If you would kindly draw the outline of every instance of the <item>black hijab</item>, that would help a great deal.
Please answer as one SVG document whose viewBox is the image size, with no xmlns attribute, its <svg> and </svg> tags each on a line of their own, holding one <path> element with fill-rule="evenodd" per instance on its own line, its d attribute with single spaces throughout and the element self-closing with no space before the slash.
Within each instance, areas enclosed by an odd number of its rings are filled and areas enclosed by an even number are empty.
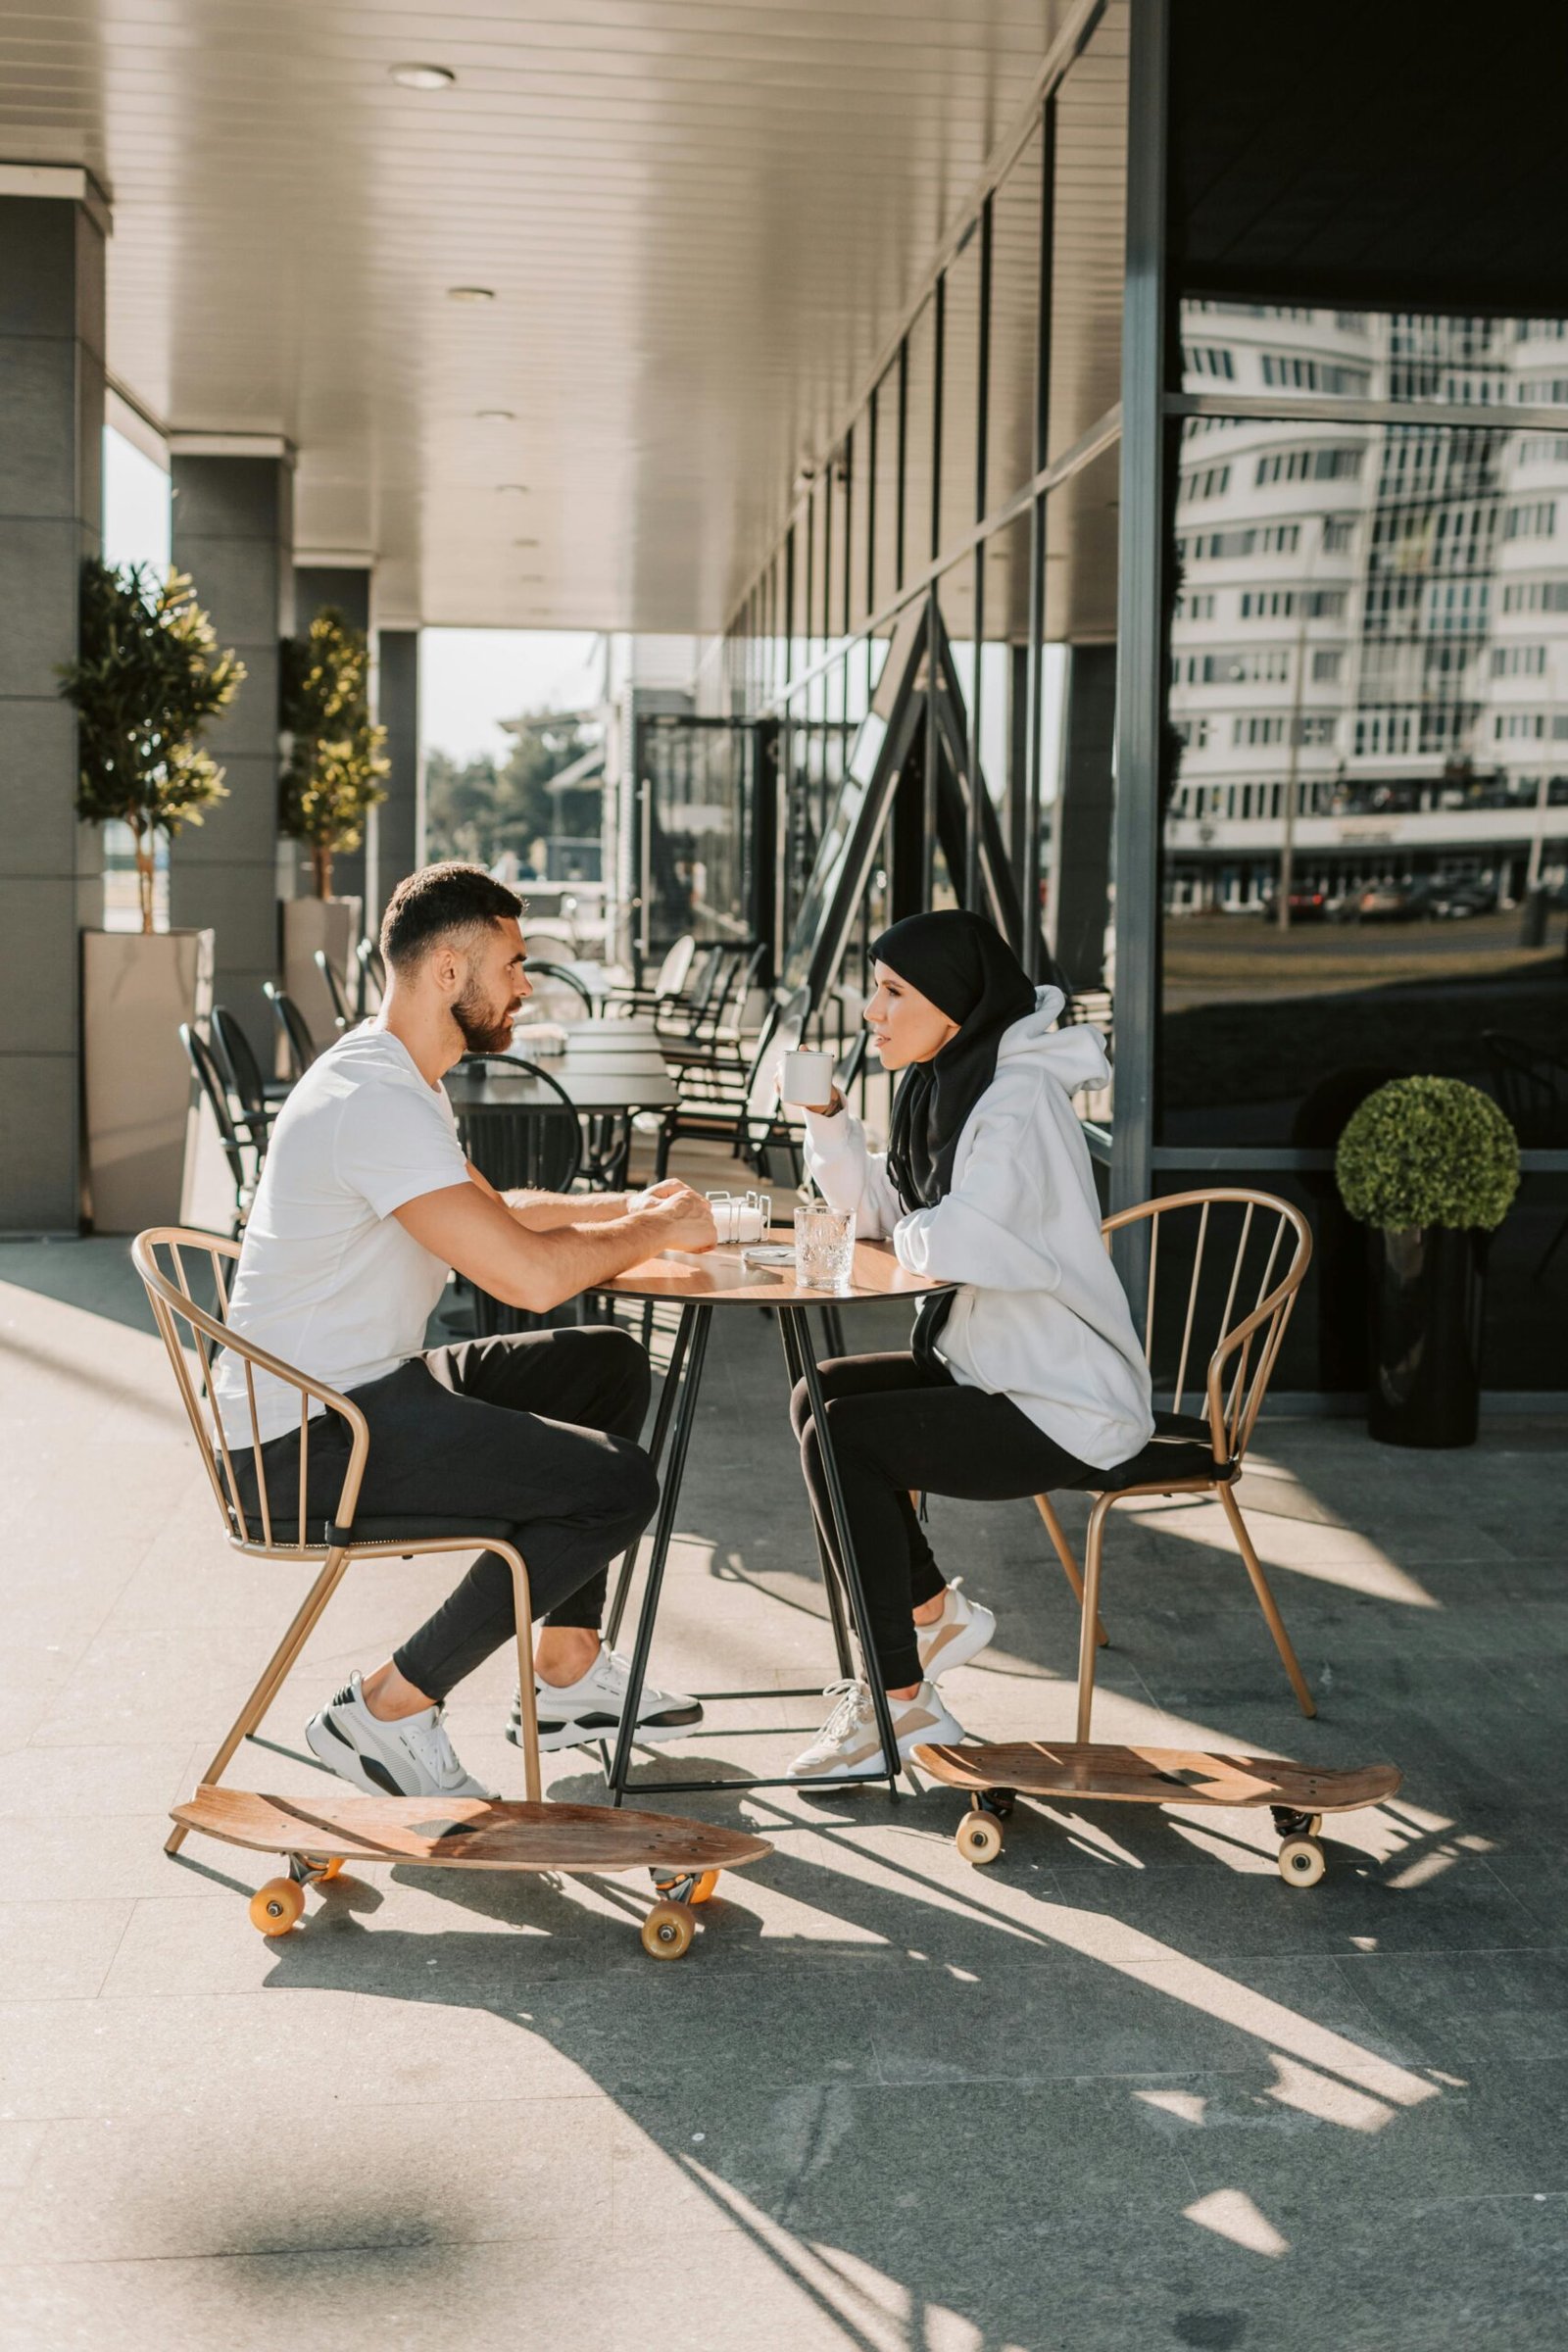
<svg viewBox="0 0 1568 2352">
<path fill-rule="evenodd" d="M 872 943 L 870 953 L 959 1025 L 956 1035 L 928 1062 L 910 1064 L 903 1075 L 893 1104 L 887 1167 L 905 1211 L 936 1204 L 950 1190 L 956 1145 L 969 1116 L 994 1078 L 999 1048 L 1004 1031 L 1035 1009 L 1037 992 L 1008 945 L 991 922 L 970 910 L 945 910 L 912 915 L 893 925 Z"/>
</svg>

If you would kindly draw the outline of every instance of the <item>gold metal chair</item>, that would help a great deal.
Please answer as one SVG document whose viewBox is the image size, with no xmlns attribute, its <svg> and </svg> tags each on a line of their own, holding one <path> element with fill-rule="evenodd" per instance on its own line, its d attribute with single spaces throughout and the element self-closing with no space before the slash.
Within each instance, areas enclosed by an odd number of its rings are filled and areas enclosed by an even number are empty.
<svg viewBox="0 0 1568 2352">
<path fill-rule="evenodd" d="M 190 1229 L 161 1228 L 142 1232 L 131 1245 L 133 1261 L 146 1289 L 232 1550 L 245 1557 L 317 1567 L 311 1588 L 202 1779 L 203 1787 L 218 1783 L 243 1740 L 257 1730 L 351 1562 L 419 1553 L 495 1551 L 509 1562 L 514 1576 L 526 1796 L 531 1805 L 542 1802 L 532 1654 L 530 1594 L 525 1563 L 515 1545 L 492 1526 L 455 1518 L 402 1523 L 356 1517 L 370 1441 L 365 1415 L 349 1396 L 337 1394 L 230 1331 L 227 1321 L 230 1269 L 240 1252 L 239 1243 Z M 256 1411 L 255 1375 L 258 1369 L 289 1387 L 300 1397 L 299 1499 L 284 1519 L 272 1509 Z M 313 1402 L 344 1423 L 350 1440 L 349 1459 L 331 1519 L 312 1518 L 307 1503 Z M 250 1432 L 248 1445 L 232 1448 L 211 1390 L 214 1358 L 221 1348 L 243 1364 Z M 235 1475 L 235 1454 L 248 1452 L 255 1471 L 256 1501 L 248 1506 Z M 212 1291 L 213 1307 L 200 1305 L 192 1288 L 191 1269 Z M 176 1824 L 164 1849 L 174 1854 L 188 1833 Z"/>
<path fill-rule="evenodd" d="M 1311 1235 L 1302 1212 L 1277 1197 L 1244 1188 L 1209 1188 L 1148 1201 L 1110 1216 L 1102 1226 L 1108 1250 L 1113 1234 L 1143 1223 L 1149 1226 L 1149 1270 L 1144 1345 L 1158 1397 L 1164 1388 L 1159 1369 L 1167 1340 L 1177 1354 L 1169 1406 L 1155 1411 L 1155 1436 L 1140 1456 L 1119 1467 L 1117 1485 L 1095 1491 L 1082 1572 L 1049 1494 L 1034 1498 L 1081 1609 L 1076 1740 L 1089 1741 L 1097 1647 L 1107 1640 L 1099 1613 L 1104 1535 L 1110 1512 L 1119 1502 L 1147 1494 L 1215 1494 L 1231 1526 L 1257 1599 L 1303 1715 L 1313 1718 L 1317 1710 L 1233 1493 L 1311 1254 Z M 1183 1412 L 1197 1333 L 1206 1326 L 1216 1330 L 1203 1376 L 1201 1411 Z M 1167 1260 L 1177 1258 L 1177 1316 L 1159 1318 L 1161 1244 Z M 1179 1292 L 1181 1250 L 1190 1236 L 1193 1256 L 1183 1304 Z M 1234 1252 L 1224 1235 L 1235 1209 Z M 1205 1259 L 1209 1262 L 1210 1290 L 1203 1292 Z"/>
</svg>

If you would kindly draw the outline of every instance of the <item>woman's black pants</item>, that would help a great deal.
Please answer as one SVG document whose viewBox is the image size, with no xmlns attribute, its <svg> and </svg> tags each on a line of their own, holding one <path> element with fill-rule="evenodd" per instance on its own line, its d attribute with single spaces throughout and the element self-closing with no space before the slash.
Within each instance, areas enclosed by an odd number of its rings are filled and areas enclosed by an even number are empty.
<svg viewBox="0 0 1568 2352">
<path fill-rule="evenodd" d="M 922 1679 L 911 1609 L 936 1596 L 945 1586 L 910 1496 L 911 1490 L 978 1501 L 1012 1499 L 1085 1483 L 1096 1474 L 1044 1434 L 1008 1397 L 958 1385 L 943 1369 L 922 1367 L 908 1351 L 829 1360 L 819 1366 L 831 1440 L 885 1688 L 902 1689 Z M 805 1382 L 792 1395 L 792 1421 L 801 1445 L 805 1479 L 829 1559 L 838 1558 L 821 1456 Z"/>
</svg>

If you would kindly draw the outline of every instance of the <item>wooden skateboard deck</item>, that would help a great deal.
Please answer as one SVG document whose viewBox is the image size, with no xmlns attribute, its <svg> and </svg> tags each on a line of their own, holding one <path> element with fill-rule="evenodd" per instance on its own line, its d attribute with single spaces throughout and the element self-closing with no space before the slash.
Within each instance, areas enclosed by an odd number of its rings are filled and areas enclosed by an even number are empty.
<svg viewBox="0 0 1568 2352">
<path fill-rule="evenodd" d="M 611 1873 L 638 1866 L 699 1871 L 739 1867 L 766 1856 L 772 1847 L 756 1837 L 667 1815 L 558 1803 L 511 1803 L 472 1798 L 434 1799 L 356 1796 L 308 1801 L 205 1785 L 172 1816 L 189 1828 L 240 1845 L 282 1854 L 474 1869 Z"/>
<path fill-rule="evenodd" d="M 1002 1821 L 1010 1813 L 1014 1794 L 1072 1801 L 1088 1800 L 1218 1807 L 1270 1807 L 1280 1836 L 1279 1868 L 1285 1883 L 1305 1887 L 1322 1879 L 1327 1861 L 1317 1836 L 1321 1815 L 1378 1803 L 1397 1792 L 1402 1777 L 1396 1766 L 1382 1764 L 1353 1769 L 1315 1768 L 1287 1759 L 1162 1748 L 1069 1743 L 1020 1742 L 918 1746 L 912 1759 L 942 1783 L 970 1793 L 971 1810 L 956 1832 L 957 1850 L 972 1864 L 995 1862 L 1003 1848 Z"/>
<path fill-rule="evenodd" d="M 1373 1765 L 1353 1770 L 1314 1768 L 1285 1759 L 1158 1748 L 1067 1743 L 1022 1742 L 1001 1744 L 926 1746 L 915 1749 L 915 1760 L 944 1784 L 971 1792 L 1003 1788 L 1041 1797 L 1094 1797 L 1102 1800 L 1239 1806 L 1271 1805 L 1314 1814 L 1353 1809 L 1391 1797 L 1401 1786 L 1401 1773 L 1393 1765 Z"/>
<path fill-rule="evenodd" d="M 661 1896 L 642 1923 L 643 1947 L 655 1958 L 678 1958 L 689 1948 L 695 1929 L 693 1905 L 708 1900 L 721 1870 L 740 1867 L 770 1854 L 771 1844 L 754 1836 L 673 1816 L 570 1804 L 360 1796 L 289 1798 L 203 1784 L 189 1801 L 172 1809 L 175 1823 L 234 1844 L 289 1857 L 290 1877 L 268 1882 L 251 1900 L 251 1922 L 269 1937 L 287 1934 L 305 1913 L 305 1886 L 327 1881 L 345 1860 L 461 1869 L 607 1874 L 646 1866 Z"/>
</svg>

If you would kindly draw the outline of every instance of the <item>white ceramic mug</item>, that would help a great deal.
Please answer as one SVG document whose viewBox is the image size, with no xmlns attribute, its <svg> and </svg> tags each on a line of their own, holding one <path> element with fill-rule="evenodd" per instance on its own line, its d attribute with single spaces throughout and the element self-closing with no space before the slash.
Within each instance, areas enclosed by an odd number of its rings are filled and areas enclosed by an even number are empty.
<svg viewBox="0 0 1568 2352">
<path fill-rule="evenodd" d="M 834 1057 L 830 1053 L 812 1050 L 798 1050 L 783 1055 L 781 1074 L 781 1099 L 789 1104 L 818 1108 L 825 1107 L 831 1100 L 834 1082 Z"/>
</svg>

